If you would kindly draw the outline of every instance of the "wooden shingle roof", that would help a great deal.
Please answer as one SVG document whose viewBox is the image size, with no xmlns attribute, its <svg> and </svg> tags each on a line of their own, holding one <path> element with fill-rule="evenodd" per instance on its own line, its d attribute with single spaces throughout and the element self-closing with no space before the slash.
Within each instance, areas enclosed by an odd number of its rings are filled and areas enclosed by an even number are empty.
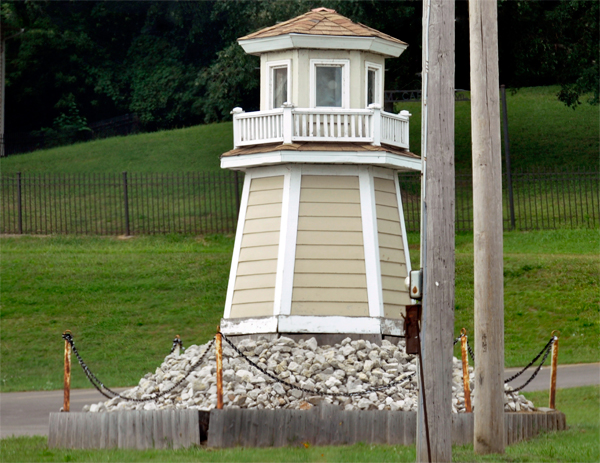
<svg viewBox="0 0 600 463">
<path fill-rule="evenodd" d="M 400 40 L 369 27 L 359 23 L 355 23 L 349 19 L 339 14 L 335 10 L 324 8 L 316 8 L 302 15 L 284 22 L 263 29 L 238 39 L 239 41 L 272 37 L 289 34 L 300 34 L 330 36 L 367 37 L 374 37 L 399 44 L 406 45 L 406 43 Z"/>
</svg>

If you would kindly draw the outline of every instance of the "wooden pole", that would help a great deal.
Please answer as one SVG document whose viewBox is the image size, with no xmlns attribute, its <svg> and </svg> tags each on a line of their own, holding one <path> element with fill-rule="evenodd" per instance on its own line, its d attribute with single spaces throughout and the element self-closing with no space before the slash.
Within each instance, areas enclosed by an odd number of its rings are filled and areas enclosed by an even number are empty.
<svg viewBox="0 0 600 463">
<path fill-rule="evenodd" d="M 558 355 L 558 334 L 554 335 L 554 331 L 552 334 L 554 337 L 554 341 L 552 345 L 551 373 L 550 380 L 549 408 L 555 409 L 556 384 L 557 378 L 557 371 L 558 361 L 557 363 Z"/>
<path fill-rule="evenodd" d="M 217 409 L 223 409 L 223 388 L 222 379 L 223 381 L 222 372 L 222 336 L 220 332 L 220 326 L 218 326 L 217 330 L 215 346 L 216 350 L 216 370 L 217 392 Z"/>
<path fill-rule="evenodd" d="M 466 331 L 464 327 L 461 331 L 461 352 L 462 356 L 463 376 L 463 384 L 465 405 L 465 409 L 467 413 L 472 412 L 471 400 L 470 381 L 468 366 L 467 339 Z"/>
<path fill-rule="evenodd" d="M 503 378 L 504 356 L 503 257 L 502 187 L 498 61 L 497 0 L 469 0 L 472 148 L 473 168 L 474 266 L 474 293 L 475 349 L 478 358 L 475 367 L 476 384 L 474 410 L 474 449 L 477 454 L 504 453 L 504 389 Z"/>
<path fill-rule="evenodd" d="M 426 393 L 419 395 L 417 426 L 417 461 L 446 462 L 452 460 L 452 356 L 454 324 L 454 304 L 455 262 L 454 253 L 455 231 L 454 214 L 455 204 L 454 131 L 454 77 L 455 7 L 454 2 L 443 0 L 426 0 L 423 4 L 423 63 L 422 120 L 422 155 L 423 167 L 421 261 L 423 269 L 423 304 L 421 345 L 424 379 L 419 388 Z M 428 456 L 426 433 L 426 422 L 429 426 L 431 452 Z M 427 401 L 428 420 L 425 420 L 424 395 Z"/>
<path fill-rule="evenodd" d="M 63 412 L 70 412 L 70 395 L 71 373 L 71 346 L 69 342 L 65 339 L 64 352 L 64 393 Z M 65 334 L 70 331 L 66 330 L 63 334 Z"/>
</svg>

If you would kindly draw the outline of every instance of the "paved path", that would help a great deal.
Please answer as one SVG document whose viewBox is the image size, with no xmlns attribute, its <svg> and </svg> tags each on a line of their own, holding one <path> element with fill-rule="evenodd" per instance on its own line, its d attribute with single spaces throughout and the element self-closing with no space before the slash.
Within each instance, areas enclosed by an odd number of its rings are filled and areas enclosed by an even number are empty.
<svg viewBox="0 0 600 463">
<path fill-rule="evenodd" d="M 44 391 L 40 392 L 24 392 L 4 393 L 0 394 L 0 438 L 16 435 L 48 435 L 48 421 L 49 413 L 59 411 L 63 402 L 63 391 Z M 566 388 L 600 384 L 600 363 L 559 366 L 559 371 L 557 375 L 557 388 Z M 95 389 L 80 389 L 71 391 L 71 411 L 79 412 L 85 404 L 95 403 L 105 400 Z M 544 367 L 535 379 L 525 390 L 527 391 L 544 390 L 549 388 L 550 367 Z M 520 369 L 506 369 L 505 378 L 511 375 Z M 522 383 L 520 378 L 514 381 L 516 386 Z M 119 388 L 114 390 L 119 392 L 126 389 Z"/>
</svg>

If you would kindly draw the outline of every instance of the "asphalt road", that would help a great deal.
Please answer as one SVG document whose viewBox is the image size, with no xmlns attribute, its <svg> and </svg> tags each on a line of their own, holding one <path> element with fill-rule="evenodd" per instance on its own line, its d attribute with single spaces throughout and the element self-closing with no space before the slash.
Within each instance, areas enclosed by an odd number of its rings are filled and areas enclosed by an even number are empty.
<svg viewBox="0 0 600 463">
<path fill-rule="evenodd" d="M 11 436 L 30 435 L 48 435 L 48 425 L 49 413 L 59 411 L 63 403 L 63 391 L 44 391 L 40 392 L 17 392 L 0 394 L 0 438 Z M 559 366 L 557 377 L 557 388 L 567 388 L 600 384 L 600 363 Z M 71 390 L 71 412 L 79 412 L 85 404 L 97 403 L 106 399 L 94 389 Z M 544 367 L 533 381 L 528 386 L 525 391 L 545 390 L 549 389 L 550 367 Z M 519 368 L 505 370 L 505 377 L 512 376 Z M 521 377 L 513 382 L 517 386 L 522 384 Z M 114 390 L 119 392 L 126 389 L 119 388 Z"/>
</svg>

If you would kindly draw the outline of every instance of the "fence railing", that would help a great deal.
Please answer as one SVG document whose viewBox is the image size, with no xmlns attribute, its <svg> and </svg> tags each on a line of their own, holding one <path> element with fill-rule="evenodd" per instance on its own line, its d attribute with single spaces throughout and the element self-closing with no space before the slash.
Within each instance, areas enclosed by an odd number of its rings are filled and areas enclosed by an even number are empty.
<svg viewBox="0 0 600 463">
<path fill-rule="evenodd" d="M 0 234 L 80 234 L 123 235 L 177 233 L 194 234 L 235 233 L 243 179 L 237 172 L 225 171 L 216 173 L 142 174 L 17 174 L 0 176 Z M 516 230 L 600 227 L 600 172 L 580 170 L 555 172 L 546 171 L 512 172 L 512 182 Z M 420 227 L 420 174 L 400 174 L 400 182 L 407 231 L 418 232 Z M 471 174 L 457 174 L 455 206 L 456 214 L 456 232 L 473 231 L 472 180 Z M 505 231 L 512 229 L 508 204 L 509 196 L 505 188 L 503 202 Z"/>
</svg>

